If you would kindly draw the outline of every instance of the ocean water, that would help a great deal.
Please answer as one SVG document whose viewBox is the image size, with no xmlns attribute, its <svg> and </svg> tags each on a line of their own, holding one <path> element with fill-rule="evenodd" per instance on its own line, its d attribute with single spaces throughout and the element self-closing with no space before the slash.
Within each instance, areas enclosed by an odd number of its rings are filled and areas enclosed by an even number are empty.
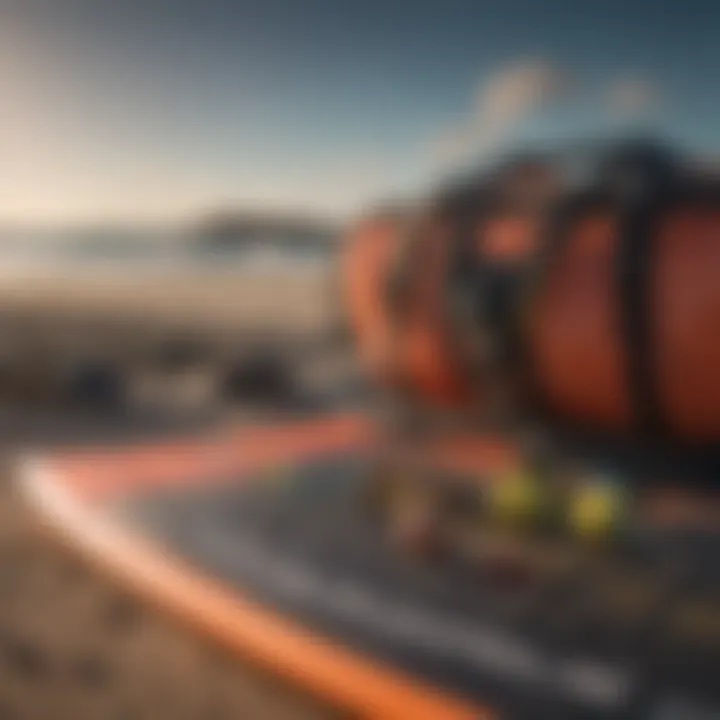
<svg viewBox="0 0 720 720">
<path fill-rule="evenodd" d="M 228 247 L 203 246 L 166 237 L 148 236 L 133 236 L 124 242 L 104 243 L 92 243 L 83 238 L 15 234 L 10 236 L 0 236 L 0 277 L 23 276 L 48 276 L 52 275 L 149 273 L 155 274 L 178 273 L 201 274 L 205 272 L 244 274 L 270 271 L 299 272 L 323 270 L 331 261 L 333 253 L 326 248 L 292 243 L 292 239 L 282 238 L 278 243 L 266 242 Z"/>
</svg>

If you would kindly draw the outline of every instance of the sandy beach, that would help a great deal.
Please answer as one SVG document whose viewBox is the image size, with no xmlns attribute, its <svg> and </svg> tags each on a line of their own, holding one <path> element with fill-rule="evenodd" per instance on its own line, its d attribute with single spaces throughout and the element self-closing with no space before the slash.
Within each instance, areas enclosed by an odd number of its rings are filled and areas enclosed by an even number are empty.
<svg viewBox="0 0 720 720">
<path fill-rule="evenodd" d="M 61 415 L 54 418 L 43 408 L 43 390 L 34 379 L 33 413 L 42 420 L 22 427 L 21 412 L 0 410 L 0 457 L 4 463 L 0 481 L 0 720 L 216 720 L 235 718 L 254 720 L 321 720 L 336 716 L 317 702 L 251 666 L 242 663 L 176 623 L 122 593 L 57 544 L 17 496 L 11 481 L 10 460 L 24 445 L 64 442 L 68 428 Z M 210 317 L 232 332 L 239 321 L 260 320 L 263 327 L 289 326 L 293 330 L 306 331 L 317 323 L 327 301 L 319 282 L 303 280 L 270 289 L 258 277 L 248 277 L 240 287 L 236 276 L 216 277 L 189 282 L 182 292 L 163 283 L 129 277 L 76 283 L 70 278 L 19 283 L 4 282 L 0 298 L 3 316 L 19 318 L 20 309 L 39 319 L 43 352 L 28 346 L 26 355 L 58 361 L 47 348 L 54 343 L 77 350 L 81 344 L 61 332 L 62 322 L 73 322 L 82 334 L 86 315 L 95 314 L 103 326 L 108 318 L 117 318 L 131 328 L 140 318 L 151 328 L 168 323 L 193 327 Z M 30 396 L 13 381 L 15 390 L 27 395 L 14 401 L 24 403 Z M 21 332 L 29 327 L 23 320 L 17 322 Z M 83 432 L 68 434 L 82 441 Z"/>
<path fill-rule="evenodd" d="M 244 664 L 156 611 L 123 594 L 54 541 L 51 533 L 40 525 L 13 489 L 8 461 L 14 449 L 28 440 L 15 441 L 6 434 L 2 478 L 0 482 L 0 719 L 5 720 L 165 720 L 216 720 L 235 718 L 266 720 L 325 720 L 338 715 L 258 669 Z"/>
</svg>

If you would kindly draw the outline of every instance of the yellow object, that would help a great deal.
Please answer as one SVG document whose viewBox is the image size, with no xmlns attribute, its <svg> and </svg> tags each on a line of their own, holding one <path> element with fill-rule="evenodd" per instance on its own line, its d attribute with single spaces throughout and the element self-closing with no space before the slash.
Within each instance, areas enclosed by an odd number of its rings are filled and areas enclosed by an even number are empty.
<svg viewBox="0 0 720 720">
<path fill-rule="evenodd" d="M 611 484 L 603 483 L 590 483 L 578 489 L 571 499 L 569 510 L 569 524 L 577 534 L 591 538 L 599 538 L 608 537 L 617 527 L 621 520 L 624 513 L 624 502 L 621 489 Z"/>
<path fill-rule="evenodd" d="M 492 487 L 491 504 L 493 515 L 501 519 L 516 522 L 526 522 L 540 514 L 543 503 L 543 495 L 541 485 L 537 478 L 532 474 L 526 471 L 516 471 L 505 478 Z"/>
</svg>

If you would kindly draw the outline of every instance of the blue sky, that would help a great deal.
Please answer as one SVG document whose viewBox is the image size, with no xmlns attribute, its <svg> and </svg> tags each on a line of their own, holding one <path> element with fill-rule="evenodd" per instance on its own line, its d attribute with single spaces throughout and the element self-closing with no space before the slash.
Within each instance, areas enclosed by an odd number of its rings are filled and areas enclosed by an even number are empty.
<svg viewBox="0 0 720 720">
<path fill-rule="evenodd" d="M 642 112 L 642 120 L 701 150 L 720 151 L 718 72 L 720 68 L 720 8 L 710 2 L 499 0 L 428 2 L 421 0 L 263 0 L 195 0 L 0 0 L 0 220 L 24 222 L 71 222 L 107 218 L 171 219 L 190 216 L 206 207 L 227 204 L 303 207 L 336 214 L 353 211 L 374 197 L 422 188 L 439 174 L 438 141 L 475 117 L 473 106 L 488 84 L 522 64 L 537 63 L 569 76 L 572 89 L 552 103 L 529 108 L 492 136 L 491 151 L 520 139 L 596 133 L 619 121 L 608 108 L 607 93 L 626 79 L 652 88 L 654 113 Z"/>
</svg>

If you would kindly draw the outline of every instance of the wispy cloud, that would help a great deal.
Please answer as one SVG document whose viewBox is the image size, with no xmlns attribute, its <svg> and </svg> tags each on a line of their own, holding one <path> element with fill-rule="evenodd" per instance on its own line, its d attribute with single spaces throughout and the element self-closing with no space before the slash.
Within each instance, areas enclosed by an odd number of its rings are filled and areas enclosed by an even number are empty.
<svg viewBox="0 0 720 720">
<path fill-rule="evenodd" d="M 625 72 L 587 96 L 582 79 L 574 76 L 565 68 L 542 58 L 530 58 L 509 63 L 484 78 L 476 89 L 473 100 L 465 112 L 459 114 L 457 120 L 440 131 L 431 141 L 431 152 L 437 165 L 444 167 L 453 167 L 464 161 L 477 162 L 500 146 L 520 124 L 557 102 L 574 97 L 597 108 L 596 117 L 602 121 L 628 122 L 651 117 L 665 101 L 664 93 L 654 80 L 638 73 Z"/>
<path fill-rule="evenodd" d="M 662 94 L 657 84 L 649 78 L 639 75 L 628 75 L 617 78 L 608 87 L 606 97 L 607 108 L 612 115 L 620 119 L 633 119 L 647 115 L 656 110 L 663 100 Z"/>
<path fill-rule="evenodd" d="M 532 58 L 518 61 L 505 66 L 484 79 L 477 89 L 474 102 L 466 114 L 453 126 L 445 129 L 436 140 L 434 149 L 439 162 L 454 164 L 464 157 L 478 158 L 487 153 L 524 120 L 545 107 L 565 96 L 572 86 L 568 72 L 545 59 Z"/>
</svg>

